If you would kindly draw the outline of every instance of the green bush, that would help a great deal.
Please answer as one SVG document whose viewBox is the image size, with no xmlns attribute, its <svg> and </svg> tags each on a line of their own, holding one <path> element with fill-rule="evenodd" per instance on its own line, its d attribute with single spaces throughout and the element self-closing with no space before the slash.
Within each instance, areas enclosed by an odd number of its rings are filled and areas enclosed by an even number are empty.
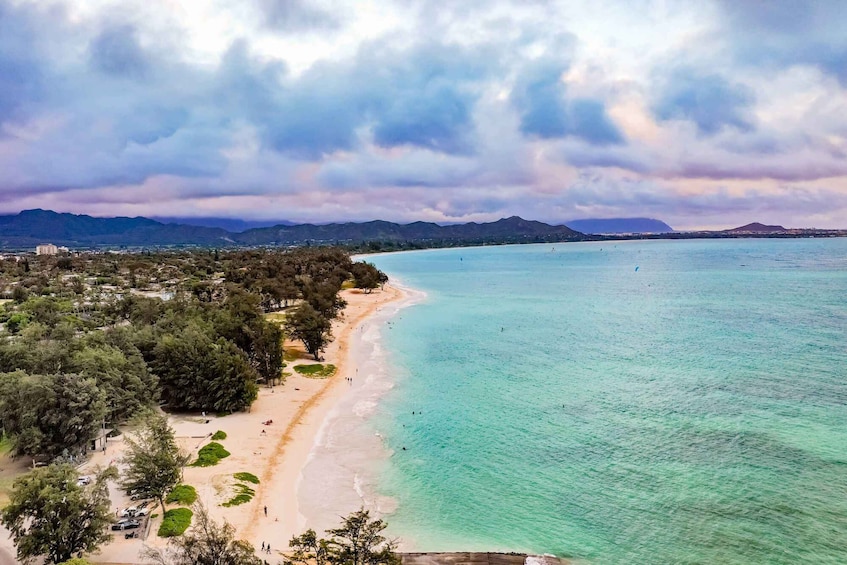
<svg viewBox="0 0 847 565">
<path fill-rule="evenodd" d="M 216 465 L 220 460 L 229 456 L 231 454 L 219 443 L 215 442 L 211 442 L 200 449 L 198 453 L 198 459 L 190 465 L 192 466 L 199 467 L 206 467 Z"/>
<path fill-rule="evenodd" d="M 228 501 L 222 504 L 222 506 L 227 507 L 236 506 L 251 501 L 255 494 L 255 490 L 241 483 L 237 483 L 235 486 L 236 495 Z"/>
<path fill-rule="evenodd" d="M 61 563 L 58 565 L 91 565 L 90 561 L 82 558 L 75 557 Z"/>
<path fill-rule="evenodd" d="M 258 477 L 248 472 L 240 472 L 233 475 L 236 480 L 241 481 L 248 482 L 254 484 L 260 484 Z"/>
<path fill-rule="evenodd" d="M 304 376 L 315 378 L 326 378 L 332 376 L 336 371 L 336 366 L 332 364 L 326 364 L 326 365 L 318 363 L 319 364 L 298 365 L 294 366 L 293 369 Z"/>
<path fill-rule="evenodd" d="M 221 430 L 217 430 L 211 437 L 211 440 L 215 441 L 227 439 L 227 433 Z"/>
<path fill-rule="evenodd" d="M 187 508 L 171 509 L 165 512 L 163 519 L 158 531 L 158 537 L 172 537 L 182 535 L 189 526 L 194 512 Z"/>
<path fill-rule="evenodd" d="M 181 484 L 174 487 L 168 495 L 165 502 L 189 506 L 195 502 L 197 498 L 197 493 L 194 487 L 190 485 Z"/>
</svg>

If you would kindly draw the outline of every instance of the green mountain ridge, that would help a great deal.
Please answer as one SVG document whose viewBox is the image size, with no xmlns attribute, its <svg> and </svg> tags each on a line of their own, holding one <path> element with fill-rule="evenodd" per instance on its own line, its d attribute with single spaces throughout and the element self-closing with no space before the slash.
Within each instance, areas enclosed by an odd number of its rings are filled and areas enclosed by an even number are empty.
<svg viewBox="0 0 847 565">
<path fill-rule="evenodd" d="M 564 226 L 553 226 L 542 222 L 526 220 L 515 216 L 488 223 L 469 223 L 444 226 L 428 222 L 401 224 L 379 220 L 357 223 L 280 225 L 235 233 L 219 228 L 159 222 L 145 217 L 122 217 L 104 218 L 34 209 L 0 217 L 0 247 L 19 249 L 47 243 L 72 247 L 117 246 L 246 246 L 361 243 L 376 241 L 473 244 L 572 241 L 587 239 L 585 235 Z"/>
</svg>

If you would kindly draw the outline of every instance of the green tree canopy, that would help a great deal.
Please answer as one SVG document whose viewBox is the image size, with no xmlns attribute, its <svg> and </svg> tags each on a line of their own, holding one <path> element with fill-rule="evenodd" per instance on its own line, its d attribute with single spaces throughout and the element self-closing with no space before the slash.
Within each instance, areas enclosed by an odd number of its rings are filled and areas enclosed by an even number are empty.
<svg viewBox="0 0 847 565">
<path fill-rule="evenodd" d="M 255 548 L 248 542 L 235 539 L 235 529 L 226 522 L 221 526 L 212 520 L 203 506 L 197 503 L 194 507 L 194 525 L 184 535 L 170 538 L 167 548 L 163 550 L 148 548 L 144 555 L 154 563 L 162 565 L 262 565 L 262 560 L 255 557 Z"/>
<path fill-rule="evenodd" d="M 43 555 L 47 563 L 56 564 L 95 550 L 111 538 L 107 529 L 112 520 L 106 480 L 116 475 L 114 468 L 98 473 L 94 481 L 88 486 L 78 485 L 78 472 L 69 464 L 54 464 L 34 471 L 17 479 L 14 483 L 9 505 L 0 513 L 0 522 L 9 529 L 17 549 L 17 558 L 24 562 Z"/>
<path fill-rule="evenodd" d="M 318 538 L 314 530 L 309 530 L 300 536 L 293 537 L 288 545 L 294 550 L 292 561 L 305 565 L 311 563 L 318 565 L 398 565 L 400 561 L 395 551 L 397 542 L 382 535 L 387 525 L 382 519 L 371 519 L 369 511 L 361 509 L 346 517 L 339 528 L 327 530 L 328 539 Z"/>
<path fill-rule="evenodd" d="M 177 335 L 169 334 L 162 337 L 155 346 L 152 353 L 152 368 L 159 378 L 163 398 L 172 408 L 226 412 L 243 410 L 249 406 L 257 396 L 256 371 L 250 364 L 246 354 L 231 342 L 223 338 L 215 340 L 198 326 L 192 323 Z"/>
<path fill-rule="evenodd" d="M 308 303 L 303 303 L 296 307 L 287 317 L 285 323 L 285 329 L 292 338 L 302 341 L 308 352 L 317 360 L 332 338 L 331 331 L 331 321 L 319 312 Z"/>
<path fill-rule="evenodd" d="M 143 426 L 125 439 L 126 449 L 122 462 L 125 467 L 122 477 L 121 486 L 129 493 L 134 493 L 146 498 L 158 499 L 164 513 L 165 507 L 165 497 L 181 480 L 182 468 L 187 462 L 188 456 L 182 453 L 176 443 L 173 429 L 169 425 L 164 415 L 152 414 L 146 420 Z"/>
<path fill-rule="evenodd" d="M 374 289 L 378 288 L 388 281 L 387 275 L 378 269 L 373 264 L 366 262 L 356 262 L 351 265 L 350 271 L 356 287 L 365 290 L 367 294 Z"/>
<path fill-rule="evenodd" d="M 106 414 L 104 395 L 92 380 L 73 374 L 43 375 L 30 375 L 22 371 L 0 374 L 0 419 L 5 430 L 11 436 L 16 454 L 25 455 L 43 455 L 54 457 L 67 453 L 74 455 L 86 450 L 89 442 L 96 437 Z"/>
</svg>

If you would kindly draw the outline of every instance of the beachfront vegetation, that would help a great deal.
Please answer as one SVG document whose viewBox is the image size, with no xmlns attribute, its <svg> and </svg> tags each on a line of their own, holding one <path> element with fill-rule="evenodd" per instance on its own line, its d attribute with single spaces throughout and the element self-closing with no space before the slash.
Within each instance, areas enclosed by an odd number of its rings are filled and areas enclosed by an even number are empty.
<svg viewBox="0 0 847 565">
<path fill-rule="evenodd" d="M 73 558 L 68 560 L 61 563 L 60 565 L 91 565 L 91 564 L 88 560 L 81 558 Z"/>
<path fill-rule="evenodd" d="M 247 472 L 238 472 L 233 475 L 236 480 L 241 481 L 248 482 L 254 484 L 259 484 L 260 482 L 259 478 L 255 475 L 251 473 Z"/>
<path fill-rule="evenodd" d="M 331 319 L 316 309 L 310 303 L 306 302 L 296 307 L 286 319 L 285 328 L 289 336 L 302 341 L 308 353 L 312 355 L 316 361 L 320 361 L 320 355 L 332 339 L 331 330 Z"/>
<path fill-rule="evenodd" d="M 222 504 L 222 506 L 227 507 L 237 506 L 249 502 L 255 495 L 255 490 L 247 485 L 242 483 L 235 483 L 234 487 L 235 495 L 230 499 Z"/>
<path fill-rule="evenodd" d="M 169 425 L 166 417 L 159 414 L 152 414 L 147 418 L 142 427 L 133 434 L 129 434 L 125 439 L 126 449 L 122 462 L 125 466 L 122 477 L 121 486 L 128 494 L 156 499 L 165 511 L 165 498 L 181 480 L 182 470 L 188 459 L 187 455 L 183 454 L 176 443 L 173 430 Z"/>
<path fill-rule="evenodd" d="M 162 550 L 151 548 L 145 548 L 144 556 L 159 565 L 262 565 L 262 560 L 255 556 L 255 548 L 248 542 L 235 539 L 235 530 L 228 522 L 221 525 L 212 520 L 203 506 L 197 503 L 194 508 L 194 526 L 182 535 L 170 538 L 166 549 Z"/>
<path fill-rule="evenodd" d="M 77 470 L 71 464 L 54 464 L 43 468 L 36 469 L 16 480 L 10 498 L 10 504 L 0 512 L 0 522 L 10 531 L 16 547 L 18 560 L 26 562 L 37 557 L 43 557 L 47 564 L 57 564 L 96 550 L 102 544 L 110 539 L 108 528 L 112 521 L 112 516 L 106 481 L 116 477 L 115 468 L 110 468 L 97 474 L 93 482 L 86 486 L 79 485 Z"/>
<path fill-rule="evenodd" d="M 326 530 L 327 538 L 318 538 L 315 531 L 310 529 L 300 536 L 294 536 L 288 544 L 292 549 L 291 561 L 295 563 L 321 565 L 399 565 L 400 559 L 396 552 L 397 541 L 386 538 L 382 533 L 388 525 L 380 519 L 372 520 L 368 510 L 361 509 L 346 517 L 339 528 Z"/>
<path fill-rule="evenodd" d="M 223 440 L 227 438 L 227 433 L 221 430 L 218 430 L 212 435 L 210 439 L 214 441 L 216 441 Z"/>
<path fill-rule="evenodd" d="M 332 364 L 309 364 L 307 365 L 297 365 L 293 367 L 295 371 L 305 376 L 315 378 L 326 378 L 335 374 L 336 370 L 336 366 Z"/>
<path fill-rule="evenodd" d="M 363 289 L 367 294 L 373 290 L 382 286 L 388 281 L 387 275 L 378 269 L 373 264 L 366 262 L 358 262 L 351 265 L 351 274 L 354 279 L 354 284 L 355 288 Z"/>
<path fill-rule="evenodd" d="M 170 537 L 182 535 L 190 525 L 193 514 L 192 510 L 188 508 L 175 508 L 166 511 L 163 516 L 163 520 L 156 534 L 160 537 Z"/>
<path fill-rule="evenodd" d="M 16 454 L 33 456 L 43 454 L 52 458 L 85 450 L 89 441 L 96 435 L 106 413 L 105 403 L 95 382 L 77 374 L 29 374 L 23 371 L 0 374 L 0 417 L 3 427 L 11 436 Z"/>
<path fill-rule="evenodd" d="M 86 453 L 103 428 L 112 428 L 159 404 L 172 411 L 189 410 L 224 414 L 247 409 L 256 397 L 258 383 L 276 384 L 282 377 L 284 328 L 317 358 L 331 339 L 331 323 L 346 305 L 338 291 L 350 279 L 363 289 L 385 276 L 352 262 L 343 250 L 327 248 L 303 248 L 294 250 L 193 251 L 122 253 L 85 253 L 72 256 L 46 256 L 0 259 L 0 296 L 8 301 L 0 305 L 0 429 L 6 429 L 14 455 L 75 458 Z M 287 308 L 285 327 L 265 315 Z"/>
<path fill-rule="evenodd" d="M 180 484 L 174 487 L 167 496 L 165 500 L 168 503 L 173 503 L 185 506 L 189 506 L 195 503 L 197 499 L 197 493 L 195 487 L 190 485 Z"/>
<path fill-rule="evenodd" d="M 220 460 L 229 456 L 231 454 L 220 443 L 212 442 L 202 447 L 199 451 L 197 460 L 192 463 L 191 466 L 198 467 L 206 467 L 216 465 Z"/>
</svg>

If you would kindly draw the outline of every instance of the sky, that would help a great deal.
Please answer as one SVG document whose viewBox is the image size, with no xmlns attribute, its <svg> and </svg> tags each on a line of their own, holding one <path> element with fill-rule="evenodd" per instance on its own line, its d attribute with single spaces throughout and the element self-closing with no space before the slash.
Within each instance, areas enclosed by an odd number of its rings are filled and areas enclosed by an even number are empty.
<svg viewBox="0 0 847 565">
<path fill-rule="evenodd" d="M 646 216 L 664 220 L 676 229 L 723 228 L 758 221 L 794 227 L 847 228 L 847 1 L 719 0 L 452 1 L 192 0 L 0 0 L 0 214 L 36 208 L 104 216 L 204 216 L 307 222 L 387 220 L 451 222 L 490 221 L 514 215 L 558 224 L 572 219 Z"/>
</svg>

